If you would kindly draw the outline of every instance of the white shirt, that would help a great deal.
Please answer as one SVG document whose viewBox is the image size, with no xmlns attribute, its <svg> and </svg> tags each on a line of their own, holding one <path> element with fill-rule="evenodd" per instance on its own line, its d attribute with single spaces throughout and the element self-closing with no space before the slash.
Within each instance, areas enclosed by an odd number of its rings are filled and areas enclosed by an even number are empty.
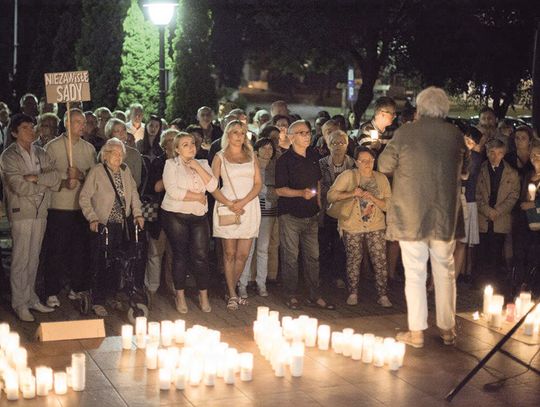
<svg viewBox="0 0 540 407">
<path fill-rule="evenodd" d="M 126 126 L 127 132 L 133 134 L 135 141 L 142 140 L 144 136 L 145 126 L 145 124 L 141 122 L 141 126 L 137 129 L 134 127 L 132 121 L 127 121 Z"/>
<path fill-rule="evenodd" d="M 166 161 L 163 174 L 163 181 L 166 192 L 162 203 L 161 208 L 167 211 L 202 216 L 208 211 L 208 206 L 207 201 L 204 205 L 197 201 L 183 201 L 188 191 L 197 193 L 212 192 L 216 189 L 218 184 L 217 179 L 213 176 L 207 160 L 197 160 L 202 167 L 208 174 L 212 176 L 210 181 L 205 185 L 202 179 L 196 171 L 192 169 L 182 162 L 182 160 L 177 157 Z"/>
</svg>

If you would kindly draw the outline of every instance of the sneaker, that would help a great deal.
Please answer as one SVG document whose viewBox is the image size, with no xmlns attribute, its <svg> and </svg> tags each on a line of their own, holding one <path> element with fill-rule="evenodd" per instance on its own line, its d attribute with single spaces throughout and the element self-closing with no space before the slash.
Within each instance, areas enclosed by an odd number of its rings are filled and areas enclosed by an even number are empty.
<svg viewBox="0 0 540 407">
<path fill-rule="evenodd" d="M 54 311 L 54 308 L 52 307 L 45 306 L 45 305 L 39 302 L 38 302 L 34 304 L 30 306 L 29 305 L 29 309 L 37 311 L 41 313 L 49 313 Z"/>
<path fill-rule="evenodd" d="M 97 316 L 102 317 L 106 317 L 109 315 L 105 307 L 101 305 L 94 305 L 92 308 L 92 309 Z"/>
<path fill-rule="evenodd" d="M 245 299 L 247 299 L 248 298 L 247 287 L 242 285 L 239 285 L 238 288 L 239 297 Z"/>
<path fill-rule="evenodd" d="M 446 330 L 439 329 L 440 333 L 440 336 L 443 341 L 444 345 L 448 346 L 452 346 L 455 345 L 457 336 L 454 329 Z"/>
<path fill-rule="evenodd" d="M 424 345 L 424 336 L 422 331 L 407 331 L 403 332 L 399 332 L 396 336 L 396 341 L 402 342 L 415 348 L 422 348 Z"/>
<path fill-rule="evenodd" d="M 60 302 L 57 296 L 53 295 L 48 297 L 46 303 L 47 306 L 52 308 L 59 307 L 60 307 Z"/>
<path fill-rule="evenodd" d="M 259 296 L 264 297 L 268 297 L 268 292 L 266 288 L 266 286 L 259 286 L 258 288 L 258 292 Z"/>
<path fill-rule="evenodd" d="M 28 322 L 33 322 L 36 320 L 35 319 L 27 307 L 23 306 L 21 306 L 15 311 L 18 317 L 21 321 Z"/>
<path fill-rule="evenodd" d="M 71 300 L 79 300 L 80 298 L 80 293 L 74 292 L 73 290 L 69 290 L 71 291 L 68 294 L 68 298 Z"/>
<path fill-rule="evenodd" d="M 347 305 L 357 305 L 358 303 L 358 298 L 357 294 L 350 294 L 346 301 Z"/>
<path fill-rule="evenodd" d="M 393 306 L 391 302 L 390 301 L 387 296 L 382 296 L 378 299 L 377 303 L 381 306 L 385 308 L 389 308 Z"/>
<path fill-rule="evenodd" d="M 346 287 L 346 286 L 345 282 L 341 279 L 337 279 L 335 283 L 336 283 L 336 287 L 339 289 L 345 289 Z"/>
</svg>

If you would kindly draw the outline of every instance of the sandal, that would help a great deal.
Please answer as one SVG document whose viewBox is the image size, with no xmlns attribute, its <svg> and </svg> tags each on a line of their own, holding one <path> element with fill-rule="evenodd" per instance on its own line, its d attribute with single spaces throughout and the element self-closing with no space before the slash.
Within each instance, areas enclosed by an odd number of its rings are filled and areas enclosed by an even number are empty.
<svg viewBox="0 0 540 407">
<path fill-rule="evenodd" d="M 336 309 L 335 305 L 328 302 L 324 300 L 324 305 L 322 305 L 317 302 L 320 299 L 315 300 L 309 299 L 307 300 L 306 301 L 306 305 L 312 307 L 324 310 L 334 310 Z"/>
<path fill-rule="evenodd" d="M 289 309 L 294 310 L 298 310 L 302 309 L 300 302 L 294 297 L 290 297 L 286 302 L 286 305 Z"/>
<path fill-rule="evenodd" d="M 238 301 L 238 305 L 240 305 L 244 306 L 249 305 L 249 302 L 247 298 L 245 298 L 239 297 L 237 303 Z"/>
<path fill-rule="evenodd" d="M 227 309 L 233 311 L 237 310 L 238 308 L 238 297 L 232 296 L 234 297 L 229 297 L 227 301 Z"/>
</svg>

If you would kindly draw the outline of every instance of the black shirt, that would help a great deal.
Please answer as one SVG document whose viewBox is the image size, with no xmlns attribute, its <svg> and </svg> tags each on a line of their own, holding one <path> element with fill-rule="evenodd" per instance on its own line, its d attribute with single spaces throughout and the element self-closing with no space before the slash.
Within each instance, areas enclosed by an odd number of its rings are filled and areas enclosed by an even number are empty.
<svg viewBox="0 0 540 407">
<path fill-rule="evenodd" d="M 286 187 L 297 190 L 310 189 L 317 189 L 318 181 L 321 181 L 322 176 L 318 160 L 318 153 L 310 147 L 306 150 L 306 157 L 301 156 L 294 151 L 292 147 L 279 157 L 276 164 L 276 174 L 275 185 L 276 189 Z M 316 194 L 312 199 L 308 200 L 301 197 L 279 197 L 278 202 L 278 215 L 288 214 L 300 218 L 306 218 L 315 216 L 320 210 L 317 200 Z"/>
</svg>

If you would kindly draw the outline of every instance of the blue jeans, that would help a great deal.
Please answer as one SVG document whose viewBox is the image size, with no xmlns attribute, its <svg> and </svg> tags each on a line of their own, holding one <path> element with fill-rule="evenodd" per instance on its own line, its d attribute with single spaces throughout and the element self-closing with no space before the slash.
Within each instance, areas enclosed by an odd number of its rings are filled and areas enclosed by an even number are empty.
<svg viewBox="0 0 540 407">
<path fill-rule="evenodd" d="M 320 299 L 319 273 L 318 215 L 306 218 L 300 218 L 287 214 L 279 216 L 280 234 L 280 246 L 282 281 L 284 286 L 284 290 L 287 296 L 292 297 L 296 296 L 298 283 L 298 263 L 299 247 L 302 251 L 304 280 L 309 291 L 310 299 L 315 300 Z"/>
</svg>

